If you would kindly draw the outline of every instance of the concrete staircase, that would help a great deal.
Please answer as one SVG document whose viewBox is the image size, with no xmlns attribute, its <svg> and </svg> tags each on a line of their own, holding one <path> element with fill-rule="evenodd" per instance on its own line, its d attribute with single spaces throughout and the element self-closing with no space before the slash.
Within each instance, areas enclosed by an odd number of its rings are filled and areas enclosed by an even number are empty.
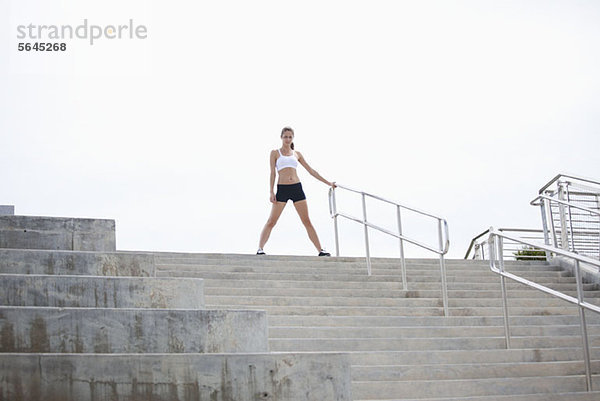
<svg viewBox="0 0 600 401">
<path fill-rule="evenodd" d="M 279 352 L 307 352 L 342 351 L 350 354 L 353 400 L 469 400 L 473 401 L 570 400 L 600 400 L 600 392 L 586 392 L 581 340 L 577 308 L 517 283 L 508 283 L 513 348 L 506 351 L 499 278 L 490 271 L 486 261 L 447 260 L 450 317 L 443 317 L 438 260 L 415 259 L 407 261 L 409 291 L 402 291 L 397 259 L 373 259 L 373 276 L 367 276 L 364 259 L 241 255 L 156 253 L 157 276 L 165 278 L 203 278 L 206 308 L 258 309 L 268 311 L 269 350 Z M 508 269 L 534 281 L 575 295 L 574 277 L 544 262 L 507 262 Z M 588 313 L 594 389 L 600 391 L 600 317 Z M 595 285 L 585 285 L 586 299 L 596 303 L 600 300 L 600 289 Z"/>
<path fill-rule="evenodd" d="M 0 358 L 0 401 L 99 401 L 166 401 L 187 400 L 194 401 L 321 400 L 350 401 L 350 366 L 348 355 L 340 353 L 269 353 L 267 313 L 255 308 L 205 307 L 203 279 L 156 277 L 155 255 L 148 253 L 114 251 L 114 222 L 75 219 L 17 216 L 0 216 Z"/>
</svg>

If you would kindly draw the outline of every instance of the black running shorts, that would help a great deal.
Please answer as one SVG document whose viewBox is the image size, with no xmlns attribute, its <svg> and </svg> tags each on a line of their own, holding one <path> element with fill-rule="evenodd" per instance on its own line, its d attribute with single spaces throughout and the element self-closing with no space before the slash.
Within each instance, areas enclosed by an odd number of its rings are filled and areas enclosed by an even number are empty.
<svg viewBox="0 0 600 401">
<path fill-rule="evenodd" d="M 302 186 L 300 182 L 293 184 L 278 184 L 277 187 L 276 200 L 279 202 L 286 202 L 291 199 L 294 203 L 298 201 L 305 200 L 306 197 L 303 191 Z"/>
</svg>

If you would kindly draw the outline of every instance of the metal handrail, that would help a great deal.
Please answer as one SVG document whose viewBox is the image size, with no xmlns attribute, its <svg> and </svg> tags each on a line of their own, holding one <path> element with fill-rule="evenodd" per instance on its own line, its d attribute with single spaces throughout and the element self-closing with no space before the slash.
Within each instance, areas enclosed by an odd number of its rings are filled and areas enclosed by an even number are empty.
<svg viewBox="0 0 600 401">
<path fill-rule="evenodd" d="M 600 211 L 581 206 L 573 202 L 542 194 L 540 194 L 529 203 L 533 206 L 540 206 L 544 235 L 544 242 L 550 246 L 550 238 L 554 246 L 558 248 L 558 243 L 557 232 L 560 231 L 561 235 L 561 245 L 563 249 L 568 249 L 570 240 L 571 251 L 576 251 L 575 242 L 575 232 L 573 226 L 574 221 L 573 216 L 572 209 L 576 209 L 600 217 Z M 560 230 L 555 226 L 552 214 L 552 204 L 553 202 L 559 205 L 560 223 Z M 578 229 L 577 233 L 586 233 L 586 230 Z M 600 252 L 595 246 L 592 250 Z M 589 241 L 583 244 L 584 245 L 589 245 Z M 565 208 L 569 212 L 565 214 Z M 568 217 L 568 228 L 567 225 L 567 215 Z M 547 217 L 550 213 L 550 219 Z M 584 247 L 579 250 L 585 249 Z"/>
<path fill-rule="evenodd" d="M 440 216 L 423 211 L 416 208 L 403 205 L 376 195 L 371 194 L 363 191 L 358 190 L 345 186 L 340 185 L 336 183 L 336 187 L 337 187 L 356 193 L 363 194 L 372 198 L 385 202 L 389 203 L 396 206 L 400 206 L 405 209 L 409 210 L 434 218 L 443 220 L 444 219 Z"/>
<path fill-rule="evenodd" d="M 533 199 L 530 203 L 531 206 L 541 206 L 543 200 L 547 200 L 551 202 L 554 202 L 582 210 L 587 212 L 593 214 L 600 216 L 600 211 L 591 209 L 581 206 L 574 204 L 571 202 L 566 201 L 545 195 L 540 195 Z M 534 203 L 538 201 L 538 203 Z"/>
<path fill-rule="evenodd" d="M 491 227 L 489 233 L 488 243 L 490 255 L 490 269 L 501 276 L 501 282 L 506 343 L 506 348 L 510 350 L 510 332 L 508 312 L 507 295 L 505 277 L 569 302 L 578 305 L 582 334 L 587 390 L 592 392 L 592 381 L 590 355 L 587 327 L 585 312 L 586 309 L 600 314 L 600 307 L 584 301 L 583 288 L 580 270 L 580 263 L 585 263 L 600 267 L 599 261 L 551 246 L 537 244 L 499 232 Z M 504 267 L 503 248 L 503 243 L 505 239 L 540 248 L 548 252 L 566 257 L 575 261 L 575 272 L 577 288 L 577 298 L 568 295 L 559 291 L 550 288 L 505 271 Z"/>
<path fill-rule="evenodd" d="M 468 259 L 472 249 L 475 247 L 477 240 L 489 232 L 489 228 L 488 230 L 486 230 L 472 239 L 467 250 L 465 254 L 464 259 Z"/>
<path fill-rule="evenodd" d="M 474 248 L 477 249 L 481 249 L 487 242 L 487 240 L 478 243 L 477 240 L 489 233 L 489 229 L 483 232 L 472 239 L 468 248 L 465 254 L 464 259 L 469 259 L 469 256 Z M 540 229 L 536 229 L 514 228 L 499 228 L 498 230 L 503 232 L 508 231 L 513 232 L 532 233 L 536 233 L 541 234 L 544 232 Z M 485 255 L 483 255 L 482 259 L 485 260 Z"/>
<path fill-rule="evenodd" d="M 336 183 L 336 187 L 342 189 L 355 193 L 360 194 L 362 198 L 363 218 L 359 218 L 343 213 L 337 211 L 337 206 L 335 194 L 335 188 L 330 188 L 329 193 L 329 204 L 330 214 L 334 221 L 336 256 L 340 257 L 339 250 L 338 217 L 342 217 L 363 225 L 364 229 L 366 254 L 367 270 L 368 275 L 371 276 L 371 263 L 368 230 L 370 228 L 377 230 L 383 233 L 399 239 L 399 244 L 401 264 L 401 271 L 403 287 L 404 291 L 408 290 L 406 272 L 406 263 L 404 253 L 404 241 L 438 254 L 440 258 L 440 264 L 444 315 L 448 317 L 448 301 L 446 277 L 446 270 L 444 256 L 449 251 L 449 234 L 447 221 L 443 218 L 430 213 L 389 200 L 372 194 L 347 187 Z M 402 231 L 401 209 L 408 210 L 429 217 L 436 219 L 438 222 L 438 240 L 439 248 L 435 248 L 404 235 Z M 366 202 L 366 196 L 396 206 L 397 216 L 398 233 L 393 232 L 372 223 L 367 220 Z"/>
<path fill-rule="evenodd" d="M 538 193 L 541 194 L 548 188 L 557 181 L 562 178 L 568 178 L 593 184 L 600 185 L 600 182 L 591 179 L 574 176 L 570 175 L 562 174 L 558 174 L 545 185 L 540 189 Z"/>
</svg>

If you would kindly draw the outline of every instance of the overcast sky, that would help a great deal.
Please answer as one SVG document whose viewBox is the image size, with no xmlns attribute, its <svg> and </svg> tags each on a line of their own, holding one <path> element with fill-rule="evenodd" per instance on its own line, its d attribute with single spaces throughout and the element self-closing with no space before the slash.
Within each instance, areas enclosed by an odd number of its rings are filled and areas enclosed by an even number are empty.
<svg viewBox="0 0 600 401">
<path fill-rule="evenodd" d="M 323 177 L 443 216 L 450 224 L 450 257 L 462 258 L 471 238 L 490 227 L 540 227 L 539 211 L 528 204 L 539 188 L 559 172 L 600 179 L 600 2 L 596 1 L 193 1 L 150 1 L 0 0 L 0 204 L 15 205 L 16 214 L 108 218 L 116 220 L 118 249 L 243 253 L 255 253 L 261 230 L 269 214 L 269 151 L 282 145 L 278 135 L 286 124 L 296 129 L 295 146 Z M 65 39 L 66 52 L 18 52 L 18 43 L 36 40 L 16 38 L 18 25 L 81 25 L 85 19 L 99 26 L 133 23 L 147 27 L 147 39 L 100 39 L 92 45 L 81 39 Z M 264 250 L 270 254 L 315 254 L 290 201 Z M 308 199 L 310 215 L 324 246 L 334 252 L 333 224 L 328 211 L 327 188 L 302 169 L 299 173 Z M 341 223 L 341 254 L 364 255 L 363 232 L 358 223 Z M 374 256 L 397 256 L 398 242 L 372 233 Z M 436 244 L 435 231 L 425 221 L 406 227 L 405 234 Z M 369 216 L 393 228 L 396 212 L 369 202 Z M 360 215 L 359 199 L 342 198 L 343 212 Z M 409 247 L 408 256 L 436 256 Z"/>
</svg>

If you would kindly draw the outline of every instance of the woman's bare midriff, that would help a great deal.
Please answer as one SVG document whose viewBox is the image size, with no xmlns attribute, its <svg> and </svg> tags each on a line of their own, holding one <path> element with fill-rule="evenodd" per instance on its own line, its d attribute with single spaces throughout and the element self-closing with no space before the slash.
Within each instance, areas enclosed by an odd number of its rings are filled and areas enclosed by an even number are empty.
<svg viewBox="0 0 600 401">
<path fill-rule="evenodd" d="M 283 169 L 278 172 L 279 175 L 277 183 L 281 185 L 287 185 L 294 184 L 300 182 L 300 181 L 295 168 L 289 167 Z"/>
</svg>

